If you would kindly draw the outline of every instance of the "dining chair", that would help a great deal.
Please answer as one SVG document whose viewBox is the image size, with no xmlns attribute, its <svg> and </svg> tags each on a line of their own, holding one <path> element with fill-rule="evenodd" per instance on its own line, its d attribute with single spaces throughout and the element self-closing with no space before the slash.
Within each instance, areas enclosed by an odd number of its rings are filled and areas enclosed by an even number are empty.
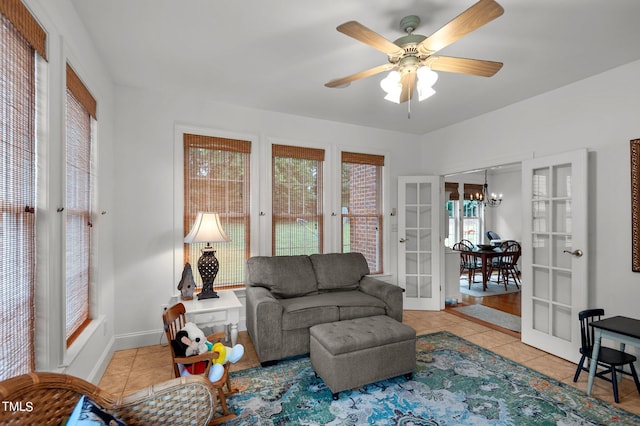
<svg viewBox="0 0 640 426">
<path fill-rule="evenodd" d="M 162 315 L 165 332 L 173 362 L 173 369 L 175 378 L 190 374 L 183 367 L 197 363 L 202 363 L 205 367 L 199 374 L 208 378 L 211 367 L 219 356 L 219 352 L 211 351 L 198 355 L 183 357 L 177 356 L 171 343 L 175 339 L 176 335 L 186 324 L 186 307 L 181 303 L 177 303 L 166 310 Z M 222 409 L 222 416 L 218 417 L 214 419 L 214 424 L 225 422 L 235 417 L 235 413 L 229 412 L 226 397 L 238 390 L 231 387 L 229 375 L 229 361 L 224 366 L 224 372 L 221 378 L 215 381 L 210 382 L 213 388 L 217 391 L 217 395 Z M 224 339 L 225 333 L 221 332 L 207 336 L 207 340 L 212 343 Z"/>
<path fill-rule="evenodd" d="M 617 378 L 617 374 L 620 373 L 633 377 L 637 389 L 640 394 L 640 382 L 634 364 L 637 359 L 634 355 L 618 350 L 610 348 L 604 346 L 600 346 L 597 363 L 605 369 L 600 372 L 596 372 L 596 376 L 612 383 L 615 403 L 619 403 L 619 398 Z M 592 361 L 594 338 L 594 329 L 590 325 L 592 322 L 600 320 L 604 313 L 604 309 L 598 308 L 596 309 L 590 309 L 579 312 L 579 316 L 581 336 L 581 349 L 580 347 L 581 358 L 572 381 L 576 383 L 582 370 L 589 372 L 589 368 L 584 366 L 585 361 L 588 357 L 590 364 Z M 629 365 L 630 372 L 624 371 L 624 365 Z M 604 375 L 611 374 L 610 378 Z"/>
<path fill-rule="evenodd" d="M 476 271 L 480 270 L 481 266 L 477 264 L 475 257 L 471 254 L 472 248 L 468 245 L 461 241 L 453 245 L 452 250 L 460 252 L 460 274 L 462 274 L 466 271 L 468 275 L 468 281 L 469 289 L 471 289 L 472 283 L 475 283 L 475 275 Z"/>
<path fill-rule="evenodd" d="M 504 254 L 496 259 L 496 263 L 492 263 L 491 269 L 498 269 L 498 283 L 503 282 L 506 290 L 511 277 L 519 290 L 520 278 L 517 263 L 521 255 L 521 247 L 519 243 L 513 240 L 507 240 L 501 244 L 500 249 Z"/>
</svg>

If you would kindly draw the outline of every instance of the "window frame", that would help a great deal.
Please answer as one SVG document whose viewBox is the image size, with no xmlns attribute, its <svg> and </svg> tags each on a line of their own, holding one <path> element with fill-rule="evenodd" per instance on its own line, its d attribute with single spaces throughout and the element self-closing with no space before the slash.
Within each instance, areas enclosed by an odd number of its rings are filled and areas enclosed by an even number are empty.
<svg viewBox="0 0 640 426">
<path fill-rule="evenodd" d="M 285 159 L 290 163 L 296 160 L 309 161 L 316 161 L 318 166 L 315 183 L 316 193 L 315 213 L 306 213 L 300 214 L 302 220 L 307 220 L 304 218 L 314 218 L 317 222 L 317 229 L 318 233 L 317 240 L 317 251 L 307 252 L 306 247 L 302 250 L 298 250 L 293 252 L 291 247 L 287 248 L 287 253 L 279 253 L 288 255 L 299 254 L 305 254 L 324 253 L 324 248 L 325 232 L 324 207 L 325 189 L 324 185 L 325 161 L 325 150 L 320 148 L 313 148 L 289 145 L 277 144 L 271 144 L 272 151 L 271 156 L 271 211 L 271 225 L 272 229 L 271 238 L 271 253 L 277 255 L 279 254 L 277 250 L 277 232 L 276 225 L 279 215 L 284 218 L 284 214 L 276 214 L 274 195 L 276 178 L 275 170 L 277 158 L 281 159 Z M 291 187 L 288 186 L 289 193 L 291 193 Z"/>
<path fill-rule="evenodd" d="M 65 199 L 65 208 L 62 212 L 64 216 L 64 231 L 65 249 L 62 260 L 64 265 L 64 278 L 65 310 L 64 333 L 67 350 L 73 344 L 88 327 L 96 315 L 93 299 L 93 281 L 94 257 L 96 245 L 93 228 L 93 210 L 96 204 L 97 182 L 96 163 L 95 159 L 97 138 L 97 102 L 69 62 L 66 62 L 66 81 L 64 93 L 65 107 L 64 119 L 65 137 L 62 143 L 64 154 L 63 166 L 64 174 L 64 183 L 63 188 Z M 87 168 L 86 184 L 89 192 L 87 199 L 88 203 L 87 209 L 80 212 L 74 211 L 69 204 L 69 145 L 69 117 L 67 113 L 69 109 L 69 96 L 83 108 L 82 114 L 86 116 L 87 121 L 88 140 L 84 141 L 89 145 L 86 161 L 82 166 Z M 87 252 L 82 253 L 86 268 L 83 273 L 87 276 L 82 290 L 87 295 L 83 305 L 84 313 L 80 323 L 76 321 L 70 331 L 68 310 L 69 306 L 69 261 L 68 257 L 69 217 L 72 212 L 76 216 L 83 216 L 87 221 Z"/>
<path fill-rule="evenodd" d="M 258 244 L 257 231 L 259 227 L 259 221 L 255 209 L 258 204 L 259 184 L 257 176 L 259 176 L 258 160 L 259 154 L 257 147 L 259 146 L 259 137 L 255 135 L 246 133 L 231 132 L 224 130 L 197 126 L 181 123 L 177 123 L 174 128 L 174 184 L 173 245 L 174 249 L 173 254 L 173 280 L 168 283 L 166 291 L 174 295 L 179 294 L 176 283 L 180 281 L 184 267 L 184 237 L 190 230 L 185 228 L 184 219 L 184 134 L 192 134 L 202 136 L 246 141 L 251 143 L 251 153 L 249 157 L 249 171 L 251 181 L 249 191 L 249 247 L 248 251 L 250 256 L 258 252 Z M 194 276 L 198 275 L 197 265 L 192 265 Z M 244 285 L 233 288 L 243 289 Z"/>
<path fill-rule="evenodd" d="M 378 210 L 377 215 L 379 222 L 379 240 L 377 249 L 379 265 L 378 270 L 372 270 L 370 274 L 380 276 L 389 274 L 385 270 L 387 263 L 386 251 L 385 248 L 389 239 L 384 213 L 388 194 L 385 183 L 386 181 L 386 172 L 385 165 L 388 160 L 389 153 L 375 153 L 356 148 L 350 148 L 346 149 L 341 149 L 338 156 L 337 165 L 338 172 L 337 183 L 338 190 L 337 192 L 340 223 L 338 224 L 339 234 L 339 252 L 344 252 L 344 221 L 345 215 L 342 211 L 342 176 L 344 163 L 357 164 L 370 164 L 368 161 L 383 161 L 378 164 L 371 164 L 379 167 L 377 187 L 379 191 L 377 195 Z M 352 161 L 344 161 L 345 156 Z"/>
<path fill-rule="evenodd" d="M 29 276 L 26 283 L 27 290 L 26 299 L 19 302 L 23 308 L 27 304 L 27 312 L 19 311 L 28 324 L 14 324 L 9 329 L 22 329 L 20 339 L 12 339 L 10 335 L 7 341 L 20 341 L 19 347 L 9 347 L 7 352 L 1 352 L 10 356 L 10 368 L 0 368 L 0 380 L 35 370 L 38 362 L 38 337 L 36 331 L 38 289 L 37 285 L 39 268 L 38 257 L 39 226 L 40 218 L 38 211 L 41 207 L 40 202 L 41 181 L 38 177 L 40 166 L 40 146 L 44 143 L 42 130 L 46 115 L 43 110 L 48 94 L 42 91 L 46 86 L 45 76 L 47 57 L 47 38 L 46 33 L 23 3 L 19 0 L 0 2 L 0 17 L 3 28 L 6 21 L 10 31 L 19 37 L 3 38 L 4 41 L 16 40 L 15 48 L 24 52 L 29 59 L 28 81 L 29 103 L 26 113 L 21 114 L 28 116 L 28 122 L 24 123 L 26 128 L 27 146 L 17 145 L 10 142 L 16 138 L 11 138 L 6 148 L 19 155 L 24 148 L 28 149 L 29 166 L 25 173 L 28 177 L 29 189 L 26 193 L 27 197 L 21 200 L 13 199 L 15 203 L 25 203 L 6 209 L 26 217 L 28 224 L 27 232 L 17 232 L 17 238 L 27 238 L 27 261 L 29 270 L 20 274 Z M 15 104 L 9 101 L 2 109 L 6 111 L 16 111 Z M 14 180 L 13 188 L 19 188 L 23 179 Z M 19 359 L 25 361 L 21 364 L 16 361 L 16 352 L 23 354 Z M 10 53 L 13 49 L 3 48 L 3 52 Z M 17 258 L 17 262 L 25 262 L 24 258 Z M 20 263 L 17 267 L 22 267 L 26 264 Z M 16 56 L 10 55 L 11 59 Z"/>
</svg>

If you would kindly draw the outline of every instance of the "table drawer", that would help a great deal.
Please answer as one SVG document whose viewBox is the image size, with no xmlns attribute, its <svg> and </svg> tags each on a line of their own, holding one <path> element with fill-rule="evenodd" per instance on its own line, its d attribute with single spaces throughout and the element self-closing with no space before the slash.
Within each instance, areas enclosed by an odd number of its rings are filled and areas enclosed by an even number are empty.
<svg viewBox="0 0 640 426">
<path fill-rule="evenodd" d="M 224 311 L 218 312 L 212 312 L 197 314 L 187 314 L 190 321 L 197 324 L 220 323 L 224 323 L 229 322 L 229 317 L 228 312 Z"/>
</svg>

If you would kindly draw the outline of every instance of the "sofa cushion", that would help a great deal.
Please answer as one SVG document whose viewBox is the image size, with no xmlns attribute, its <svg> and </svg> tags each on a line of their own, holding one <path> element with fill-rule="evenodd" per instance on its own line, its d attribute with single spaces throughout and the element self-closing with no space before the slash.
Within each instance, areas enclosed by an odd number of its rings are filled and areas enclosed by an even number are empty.
<svg viewBox="0 0 640 426">
<path fill-rule="evenodd" d="M 319 290 L 342 290 L 357 289 L 361 278 L 370 273 L 369 268 L 365 258 L 361 253 L 333 253 L 329 254 L 314 254 L 309 257 L 314 269 L 318 287 Z"/>
<path fill-rule="evenodd" d="M 282 330 L 289 330 L 310 327 L 314 325 L 346 319 L 352 319 L 357 311 L 365 316 L 385 314 L 385 303 L 381 300 L 356 290 L 354 291 L 327 292 L 303 297 L 284 299 L 280 301 L 283 307 Z"/>
<path fill-rule="evenodd" d="M 279 298 L 286 298 L 303 296 L 317 292 L 317 284 L 312 264 L 308 256 L 304 255 L 296 256 L 260 256 L 252 257 L 247 260 L 247 270 L 249 278 L 249 284 L 253 286 L 265 287 L 275 296 Z"/>
</svg>

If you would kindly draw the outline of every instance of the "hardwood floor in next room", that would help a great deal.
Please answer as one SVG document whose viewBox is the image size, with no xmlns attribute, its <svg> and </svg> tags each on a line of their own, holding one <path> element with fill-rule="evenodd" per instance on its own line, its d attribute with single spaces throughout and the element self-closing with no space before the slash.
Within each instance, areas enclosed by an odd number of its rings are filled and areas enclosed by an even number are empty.
<svg viewBox="0 0 640 426">
<path fill-rule="evenodd" d="M 506 294 L 482 297 L 478 297 L 462 294 L 457 306 L 446 306 L 444 310 L 450 313 L 482 324 L 490 328 L 493 328 L 514 336 L 519 336 L 520 333 L 505 329 L 497 326 L 463 314 L 452 308 L 468 305 L 479 304 L 517 316 L 521 316 L 521 292 L 516 292 Z"/>
</svg>

